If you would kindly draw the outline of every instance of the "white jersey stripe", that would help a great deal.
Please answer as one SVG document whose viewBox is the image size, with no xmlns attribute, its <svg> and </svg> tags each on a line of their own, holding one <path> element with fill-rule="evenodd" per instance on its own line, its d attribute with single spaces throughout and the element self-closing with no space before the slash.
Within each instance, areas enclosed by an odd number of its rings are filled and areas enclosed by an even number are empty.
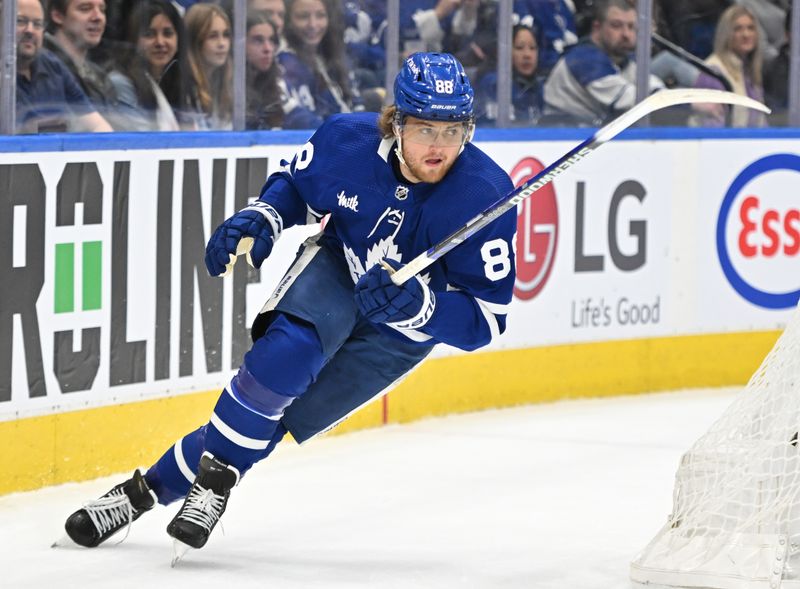
<svg viewBox="0 0 800 589">
<path fill-rule="evenodd" d="M 500 331 L 499 324 L 496 317 L 486 302 L 479 299 L 475 299 L 481 312 L 482 312 L 490 330 L 491 338 L 492 340 L 499 335 Z"/>
<path fill-rule="evenodd" d="M 174 454 L 179 469 L 181 473 L 190 483 L 194 482 L 196 475 L 188 465 L 183 452 L 182 445 L 183 437 L 174 444 Z"/>
<path fill-rule="evenodd" d="M 248 449 L 257 450 L 264 450 L 269 444 L 270 440 L 261 440 L 247 437 L 241 434 L 222 421 L 220 417 L 214 412 L 211 417 L 210 421 L 225 438 L 237 445 Z"/>
<path fill-rule="evenodd" d="M 492 312 L 493 314 L 500 315 L 507 315 L 509 311 L 510 304 L 501 304 L 493 303 L 474 297 L 478 304 Z"/>
</svg>

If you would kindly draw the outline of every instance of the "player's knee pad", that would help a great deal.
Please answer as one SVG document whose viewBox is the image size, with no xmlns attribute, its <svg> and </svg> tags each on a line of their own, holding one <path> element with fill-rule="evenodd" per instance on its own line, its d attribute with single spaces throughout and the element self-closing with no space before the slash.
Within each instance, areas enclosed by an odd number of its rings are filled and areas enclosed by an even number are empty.
<svg viewBox="0 0 800 589">
<path fill-rule="evenodd" d="M 254 342 L 253 346 L 245 355 L 243 367 L 262 388 L 286 397 L 296 397 L 302 394 L 314 381 L 325 363 L 325 358 L 321 342 L 316 330 L 312 324 L 288 315 L 280 314 L 270 325 L 264 335 Z"/>
</svg>

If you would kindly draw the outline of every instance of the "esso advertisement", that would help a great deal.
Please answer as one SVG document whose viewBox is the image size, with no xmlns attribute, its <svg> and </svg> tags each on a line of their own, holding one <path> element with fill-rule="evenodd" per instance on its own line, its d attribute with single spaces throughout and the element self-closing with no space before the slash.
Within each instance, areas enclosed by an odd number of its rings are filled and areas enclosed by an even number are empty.
<svg viewBox="0 0 800 589">
<path fill-rule="evenodd" d="M 716 243 L 719 262 L 726 279 L 739 295 L 754 305 L 768 309 L 785 309 L 795 306 L 800 296 L 800 156 L 792 154 L 776 154 L 761 158 L 746 166 L 731 183 L 721 203 L 716 226 Z"/>
<path fill-rule="evenodd" d="M 518 211 L 516 246 L 516 266 L 517 273 L 514 291 L 514 297 L 524 300 L 532 299 L 539 294 L 547 282 L 552 270 L 558 242 L 558 210 L 554 185 L 551 183 L 544 186 L 519 204 Z M 544 165 L 536 158 L 526 157 L 515 165 L 510 175 L 515 187 L 519 187 L 544 169 Z"/>
</svg>

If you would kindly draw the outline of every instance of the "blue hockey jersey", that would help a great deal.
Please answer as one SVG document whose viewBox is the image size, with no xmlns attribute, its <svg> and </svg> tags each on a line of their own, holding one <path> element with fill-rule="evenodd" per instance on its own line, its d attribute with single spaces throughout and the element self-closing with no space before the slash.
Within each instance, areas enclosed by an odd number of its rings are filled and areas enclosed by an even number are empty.
<svg viewBox="0 0 800 589">
<path fill-rule="evenodd" d="M 324 235 L 345 258 L 354 282 L 380 259 L 388 258 L 404 264 L 441 241 L 513 188 L 508 175 L 477 147 L 468 143 L 445 177 L 439 183 L 404 183 L 397 178 L 389 160 L 396 141 L 381 138 L 375 113 L 332 115 L 315 133 L 289 164 L 268 179 L 259 198 L 271 205 L 282 218 L 284 227 L 317 221 L 329 214 Z M 504 331 L 508 304 L 511 300 L 515 276 L 513 244 L 517 215 L 511 210 L 428 267 L 421 275 L 436 296 L 436 309 L 431 319 L 419 330 L 397 330 L 381 324 L 380 329 L 417 342 L 443 342 L 469 351 L 482 346 Z"/>
</svg>

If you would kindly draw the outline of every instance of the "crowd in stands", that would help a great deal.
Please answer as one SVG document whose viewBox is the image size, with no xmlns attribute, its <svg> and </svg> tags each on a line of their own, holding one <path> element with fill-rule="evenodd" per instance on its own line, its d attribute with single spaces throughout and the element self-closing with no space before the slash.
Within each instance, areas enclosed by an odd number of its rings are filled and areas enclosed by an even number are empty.
<svg viewBox="0 0 800 589">
<path fill-rule="evenodd" d="M 226 130 L 233 128 L 234 93 L 233 34 L 233 0 L 198 2 L 190 0 L 17 0 L 17 132 Z M 385 0 L 246 0 L 246 129 L 313 129 L 331 114 L 361 110 L 380 111 L 385 95 L 387 13 Z M 636 64 L 634 59 L 638 21 L 635 0 L 513 0 L 511 125 L 519 126 L 599 126 L 633 105 L 636 99 Z M 788 95 L 790 0 L 654 0 L 653 32 L 682 49 L 682 55 L 654 41 L 649 86 L 651 93 L 666 87 L 689 86 L 728 89 L 766 102 L 776 113 L 769 119 L 754 111 L 715 105 L 696 105 L 679 112 L 679 122 L 690 125 L 752 127 L 786 123 Z M 401 0 L 400 5 L 400 57 L 420 50 L 453 52 L 465 65 L 475 88 L 478 125 L 495 125 L 498 115 L 497 33 L 499 24 L 497 0 Z"/>
</svg>

